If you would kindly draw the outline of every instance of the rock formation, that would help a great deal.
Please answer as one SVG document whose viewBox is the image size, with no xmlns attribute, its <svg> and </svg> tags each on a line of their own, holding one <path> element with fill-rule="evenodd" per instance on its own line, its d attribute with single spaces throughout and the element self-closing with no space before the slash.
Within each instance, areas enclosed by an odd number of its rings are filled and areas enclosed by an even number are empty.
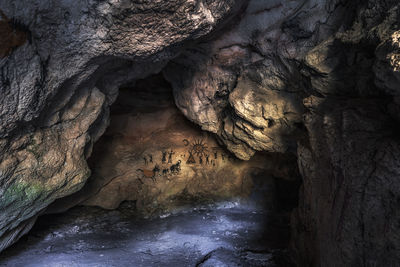
<svg viewBox="0 0 400 267">
<path fill-rule="evenodd" d="M 88 163 L 93 173 L 84 188 L 77 193 L 57 201 L 46 212 L 60 211 L 78 204 L 98 206 L 108 209 L 115 209 L 124 201 L 130 201 L 138 213 L 147 216 L 162 212 L 170 211 L 192 202 L 196 203 L 247 197 L 253 194 L 253 174 L 264 177 L 265 183 L 274 178 L 296 180 L 298 176 L 295 157 L 281 154 L 258 154 L 248 161 L 240 161 L 228 151 L 219 145 L 211 134 L 203 131 L 185 119 L 174 104 L 171 87 L 160 75 L 154 75 L 145 79 L 137 81 L 135 85 L 121 88 L 117 100 L 111 107 L 110 126 L 95 146 Z M 273 198 L 272 194 L 265 199 Z M 258 200 L 263 203 L 264 197 Z"/>
<path fill-rule="evenodd" d="M 303 180 L 298 211 L 294 212 L 292 220 L 293 231 L 292 235 L 293 247 L 301 266 L 371 266 L 375 265 L 394 266 L 400 257 L 396 250 L 400 245 L 398 241 L 399 227 L 394 224 L 398 219 L 397 211 L 399 191 L 397 159 L 399 139 L 395 136 L 398 128 L 394 126 L 398 116 L 397 92 L 400 88 L 399 83 L 398 58 L 399 48 L 398 33 L 400 9 L 397 1 L 368 1 L 364 3 L 352 1 L 302 1 L 293 6 L 284 1 L 261 4 L 255 1 L 250 3 L 240 23 L 211 42 L 202 44 L 170 62 L 164 73 L 174 86 L 176 103 L 185 115 L 208 131 L 214 132 L 227 147 L 240 158 L 247 159 L 256 151 L 296 153 Z"/>
<path fill-rule="evenodd" d="M 0 8 L 7 18 L 2 18 L 1 25 L 7 25 L 17 32 L 13 35 L 1 28 L 1 42 L 13 42 L 22 28 L 29 38 L 23 45 L 19 42 L 9 48 L 3 43 L 0 47 L 7 47 L 0 62 L 0 156 L 0 209 L 0 250 L 4 249 L 30 228 L 38 213 L 56 199 L 70 194 L 80 189 L 91 174 L 85 159 L 90 155 L 92 145 L 102 134 L 107 126 L 109 106 L 115 99 L 119 86 L 128 81 L 140 78 L 158 71 L 181 50 L 195 40 L 209 33 L 219 25 L 242 8 L 243 3 L 239 1 L 214 1 L 210 2 L 177 0 L 173 1 L 143 1 L 139 2 L 121 1 L 86 1 L 73 3 L 69 1 L 36 1 L 0 2 Z M 24 27 L 13 28 L 16 24 Z"/>
<path fill-rule="evenodd" d="M 400 78 L 400 5 L 397 0 L 326 0 L 218 1 L 186 0 L 146 1 L 83 1 L 72 4 L 68 1 L 10 1 L 0 3 L 3 15 L 0 24 L 0 93 L 0 250 L 12 243 L 30 228 L 38 214 L 56 199 L 72 194 L 82 188 L 91 173 L 85 161 L 91 154 L 93 144 L 105 132 L 109 117 L 109 106 L 115 101 L 120 86 L 161 71 L 173 88 L 175 104 L 186 117 L 206 131 L 213 133 L 219 142 L 240 159 L 248 160 L 258 151 L 296 156 L 303 181 L 298 209 L 292 213 L 292 248 L 300 265 L 327 266 L 393 266 L 400 261 L 398 214 L 400 188 L 397 159 L 400 155 L 398 134 Z"/>
</svg>

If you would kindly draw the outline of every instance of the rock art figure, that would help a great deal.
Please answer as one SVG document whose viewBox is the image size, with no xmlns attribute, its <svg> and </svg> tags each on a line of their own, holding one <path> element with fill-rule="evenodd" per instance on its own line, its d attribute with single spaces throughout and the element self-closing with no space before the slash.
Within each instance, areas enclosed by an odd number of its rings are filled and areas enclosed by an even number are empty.
<svg viewBox="0 0 400 267">
<path fill-rule="evenodd" d="M 151 178 L 154 182 L 155 180 L 155 173 L 153 168 L 153 170 L 145 169 L 139 169 L 141 168 L 137 169 L 137 171 L 142 172 L 143 176 L 143 178 Z"/>
<path fill-rule="evenodd" d="M 181 170 L 181 168 L 180 163 L 181 165 L 181 160 L 178 160 L 178 162 L 170 167 L 170 172 L 173 174 L 178 174 Z"/>
<path fill-rule="evenodd" d="M 165 176 L 167 176 L 169 174 L 169 170 L 170 169 L 166 168 L 162 170 L 162 174 Z"/>
<path fill-rule="evenodd" d="M 194 157 L 191 151 L 189 151 L 189 157 L 186 163 L 189 164 L 195 164 L 196 162 Z"/>
<path fill-rule="evenodd" d="M 172 163 L 172 156 L 176 153 L 171 149 L 170 153 L 169 151 L 168 154 L 168 163 Z"/>
<path fill-rule="evenodd" d="M 154 177 L 160 173 L 160 169 L 157 163 L 153 169 Z"/>
<path fill-rule="evenodd" d="M 204 140 L 195 140 L 195 141 L 192 146 L 191 151 L 194 154 L 198 156 L 204 156 L 208 149 L 206 145 L 207 144 L 202 141 Z"/>
</svg>

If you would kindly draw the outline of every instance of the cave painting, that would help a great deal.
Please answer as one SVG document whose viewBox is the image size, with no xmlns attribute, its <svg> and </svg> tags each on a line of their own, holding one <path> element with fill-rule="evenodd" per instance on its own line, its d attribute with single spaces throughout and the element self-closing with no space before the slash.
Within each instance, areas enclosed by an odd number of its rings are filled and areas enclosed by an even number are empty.
<svg viewBox="0 0 400 267">
<path fill-rule="evenodd" d="M 137 171 L 141 173 L 142 175 L 142 177 L 138 179 L 143 183 L 144 182 L 140 179 L 143 178 L 149 178 L 156 182 L 156 177 L 159 176 L 163 176 L 168 177 L 168 175 L 176 175 L 180 173 L 181 171 L 181 160 L 178 160 L 177 163 L 176 163 L 172 165 L 168 168 L 164 168 L 161 170 L 159 165 L 157 164 L 155 165 L 153 169 L 138 168 Z"/>
<path fill-rule="evenodd" d="M 206 143 L 202 142 L 204 141 L 200 139 L 196 140 L 195 140 L 191 147 L 191 149 L 192 153 L 198 156 L 204 156 L 208 150 Z"/>
<path fill-rule="evenodd" d="M 143 184 L 142 178 L 150 178 L 155 182 L 158 176 L 163 176 L 169 180 L 169 176 L 180 174 L 182 167 L 182 160 L 186 158 L 186 154 L 180 154 L 182 153 L 179 149 L 175 151 L 171 148 L 161 150 L 161 158 L 153 157 L 153 154 L 147 153 L 142 156 L 144 166 L 136 170 L 142 174 L 139 179 Z M 212 147 L 210 152 L 206 142 L 202 139 L 196 139 L 192 142 L 187 139 L 183 139 L 184 146 L 187 147 L 188 157 L 185 164 L 197 164 L 209 167 L 216 167 L 218 162 L 217 159 L 220 158 L 223 162 L 227 156 L 220 147 Z M 178 157 L 182 158 L 176 161 L 177 156 Z M 154 163 L 154 167 L 152 170 L 151 167 Z M 178 153 L 176 158 L 174 155 Z M 220 157 L 217 157 L 219 153 Z M 162 163 L 163 167 L 160 167 Z"/>
<path fill-rule="evenodd" d="M 189 151 L 189 157 L 186 163 L 189 164 L 195 164 L 196 162 L 193 155 L 192 151 Z"/>
<path fill-rule="evenodd" d="M 153 168 L 153 170 L 145 169 L 139 169 L 141 168 L 138 169 L 136 170 L 142 173 L 142 178 L 151 178 L 154 182 L 155 180 L 156 173 L 155 173 Z M 139 179 L 143 184 L 143 182 L 139 177 Z"/>
<path fill-rule="evenodd" d="M 203 165 L 203 161 L 204 157 L 206 160 L 206 164 L 209 164 L 209 154 L 207 154 L 208 150 L 207 144 L 202 140 L 201 139 L 197 139 L 190 145 L 190 143 L 187 139 L 183 140 L 185 146 L 190 146 L 189 151 L 188 149 L 189 156 L 187 162 L 186 160 L 186 164 L 196 164 L 197 162 L 194 156 L 198 157 L 198 163 Z"/>
<path fill-rule="evenodd" d="M 221 147 L 212 147 L 210 152 L 208 149 L 207 143 L 200 139 L 196 139 L 192 144 L 188 139 L 184 139 L 183 142 L 186 147 L 188 147 L 188 151 L 189 155 L 186 164 L 198 164 L 203 165 L 203 162 L 206 166 L 210 166 L 214 167 L 217 166 L 218 158 L 222 158 L 221 159 L 224 163 L 227 156 Z"/>
<path fill-rule="evenodd" d="M 172 163 L 172 156 L 176 153 L 171 149 L 168 153 L 168 163 Z"/>
<path fill-rule="evenodd" d="M 162 174 L 165 176 L 169 174 L 169 170 L 170 169 L 166 168 L 164 170 L 163 168 Z"/>
<path fill-rule="evenodd" d="M 181 170 L 181 160 L 177 160 L 179 161 L 177 163 L 172 165 L 170 168 L 170 172 L 173 174 L 179 174 L 179 173 Z"/>
<path fill-rule="evenodd" d="M 187 139 L 183 139 L 184 146 L 188 146 L 190 143 Z"/>
</svg>

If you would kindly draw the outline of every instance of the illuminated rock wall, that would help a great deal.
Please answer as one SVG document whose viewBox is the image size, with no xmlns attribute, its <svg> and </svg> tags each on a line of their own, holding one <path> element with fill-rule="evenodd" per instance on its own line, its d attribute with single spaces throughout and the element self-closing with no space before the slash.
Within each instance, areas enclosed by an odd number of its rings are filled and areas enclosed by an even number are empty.
<svg viewBox="0 0 400 267">
<path fill-rule="evenodd" d="M 110 125 L 105 133 L 96 144 L 89 162 L 93 174 L 83 190 L 65 199 L 57 201 L 50 209 L 65 208 L 80 203 L 111 209 L 117 208 L 125 200 L 134 202 L 138 212 L 147 215 L 170 210 L 191 204 L 236 198 L 248 199 L 254 190 L 252 175 L 264 176 L 265 183 L 270 183 L 270 191 L 275 192 L 274 178 L 286 179 L 295 183 L 298 178 L 295 156 L 275 154 L 258 154 L 249 161 L 240 160 L 218 143 L 213 135 L 202 130 L 183 116 L 173 103 L 172 89 L 160 74 L 139 81 L 133 86 L 121 89 L 119 97 L 111 108 Z M 274 195 L 264 197 L 274 199 Z"/>
</svg>

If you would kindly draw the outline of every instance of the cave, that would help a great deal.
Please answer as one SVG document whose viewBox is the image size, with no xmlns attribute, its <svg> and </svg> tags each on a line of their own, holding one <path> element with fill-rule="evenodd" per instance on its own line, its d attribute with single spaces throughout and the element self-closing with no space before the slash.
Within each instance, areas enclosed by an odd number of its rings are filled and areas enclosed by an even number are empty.
<svg viewBox="0 0 400 267">
<path fill-rule="evenodd" d="M 0 1 L 0 266 L 190 266 L 398 266 L 400 261 L 400 166 L 399 112 L 400 108 L 400 5 L 398 0 L 167 0 L 163 1 L 143 0 L 76 1 L 64 0 Z"/>
<path fill-rule="evenodd" d="M 15 244 L 2 253 L 1 259 L 10 265 L 19 266 L 39 265 L 44 262 L 51 266 L 74 263 L 80 265 L 102 264 L 106 258 L 109 266 L 127 266 L 131 264 L 143 266 L 155 266 L 159 264 L 166 266 L 212 266 L 219 264 L 245 266 L 289 266 L 293 263 L 288 252 L 290 237 L 290 214 L 298 206 L 298 193 L 301 180 L 297 168 L 296 155 L 259 152 L 249 161 L 241 161 L 221 145 L 214 136 L 188 120 L 175 105 L 172 86 L 162 76 L 162 72 L 121 86 L 117 98 L 110 108 L 110 122 L 105 132 L 94 145 L 88 159 L 91 175 L 82 189 L 75 193 L 52 203 L 38 219 L 31 231 Z"/>
</svg>

